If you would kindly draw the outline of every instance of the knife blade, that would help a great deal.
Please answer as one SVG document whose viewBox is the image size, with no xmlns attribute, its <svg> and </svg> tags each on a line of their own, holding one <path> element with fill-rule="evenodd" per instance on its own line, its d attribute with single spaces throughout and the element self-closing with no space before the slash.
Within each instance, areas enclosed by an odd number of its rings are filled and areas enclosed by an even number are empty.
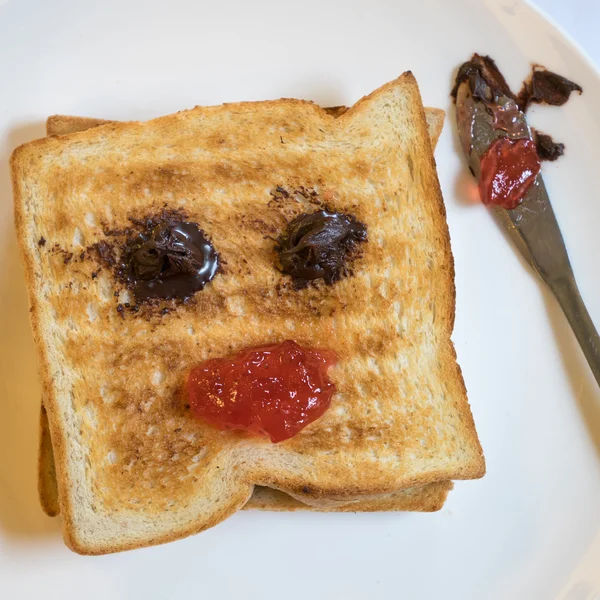
<svg viewBox="0 0 600 600">
<path fill-rule="evenodd" d="M 555 216 L 541 173 L 539 173 L 518 206 L 512 210 L 497 206 L 491 207 L 496 220 L 507 233 L 526 261 L 546 284 L 557 299 L 573 330 L 596 380 L 600 386 L 600 338 L 579 292 L 562 235 Z M 510 121 L 510 126 L 505 128 L 494 126 L 498 121 L 498 115 L 489 110 L 483 101 L 473 96 L 468 80 L 459 85 L 456 95 L 456 108 L 459 136 L 473 174 L 479 181 L 481 156 L 497 138 L 503 136 L 534 139 L 527 123 L 525 115 L 518 107 L 514 99 L 502 94 L 497 97 L 495 105 L 504 119 Z"/>
</svg>

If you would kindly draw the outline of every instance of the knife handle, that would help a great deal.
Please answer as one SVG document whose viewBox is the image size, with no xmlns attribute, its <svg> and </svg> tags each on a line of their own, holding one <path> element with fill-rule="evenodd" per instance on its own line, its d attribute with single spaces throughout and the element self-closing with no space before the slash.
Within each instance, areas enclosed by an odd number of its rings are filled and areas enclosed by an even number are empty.
<svg viewBox="0 0 600 600">
<path fill-rule="evenodd" d="M 571 273 L 565 276 L 557 278 L 548 284 L 563 310 L 585 356 L 598 385 L 600 386 L 600 337 L 588 312 L 578 289 L 574 276 Z"/>
</svg>

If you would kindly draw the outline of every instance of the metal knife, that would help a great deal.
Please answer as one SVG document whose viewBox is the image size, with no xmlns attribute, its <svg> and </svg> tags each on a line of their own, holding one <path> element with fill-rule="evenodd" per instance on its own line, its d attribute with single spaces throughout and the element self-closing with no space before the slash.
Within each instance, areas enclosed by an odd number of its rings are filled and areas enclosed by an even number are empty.
<svg viewBox="0 0 600 600">
<path fill-rule="evenodd" d="M 573 330 L 596 380 L 600 386 L 600 338 L 579 292 L 560 230 L 553 210 L 540 172 L 524 196 L 522 201 L 516 208 L 509 210 L 499 207 L 493 207 L 493 215 L 507 232 L 527 262 L 547 285 L 558 301 Z M 458 88 L 456 96 L 457 118 L 459 135 L 472 172 L 478 180 L 480 173 L 480 158 L 494 140 L 503 135 L 512 135 L 503 130 L 494 128 L 494 118 L 481 100 L 473 97 L 468 81 L 464 81 Z M 497 104 L 508 109 L 512 117 L 514 129 L 519 131 L 519 137 L 532 137 L 524 113 L 518 109 L 513 99 L 501 95 L 497 100 Z"/>
</svg>

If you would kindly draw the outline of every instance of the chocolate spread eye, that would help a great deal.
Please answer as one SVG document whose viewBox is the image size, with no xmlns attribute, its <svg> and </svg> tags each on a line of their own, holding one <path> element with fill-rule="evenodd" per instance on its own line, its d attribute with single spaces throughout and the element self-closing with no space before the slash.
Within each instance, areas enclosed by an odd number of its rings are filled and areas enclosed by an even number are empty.
<svg viewBox="0 0 600 600">
<path fill-rule="evenodd" d="M 185 221 L 167 220 L 155 225 L 149 230 L 126 240 L 117 274 L 133 290 L 137 303 L 156 298 L 185 300 L 204 287 L 216 274 L 219 264 L 219 257 L 214 247 L 197 224 Z"/>
<path fill-rule="evenodd" d="M 291 221 L 284 232 L 277 240 L 277 249 L 282 273 L 292 276 L 296 288 L 306 287 L 309 281 L 323 279 L 325 283 L 331 285 L 348 273 L 347 265 L 357 244 L 367 240 L 367 227 L 351 215 L 321 210 L 314 213 L 302 214 Z"/>
</svg>

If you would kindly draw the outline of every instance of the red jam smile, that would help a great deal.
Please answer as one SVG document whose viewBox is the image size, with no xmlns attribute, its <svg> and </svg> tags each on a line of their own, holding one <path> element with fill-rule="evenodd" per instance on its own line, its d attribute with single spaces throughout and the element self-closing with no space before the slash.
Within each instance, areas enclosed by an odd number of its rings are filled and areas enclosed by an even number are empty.
<svg viewBox="0 0 600 600">
<path fill-rule="evenodd" d="M 233 429 L 244 430 L 269 437 L 274 443 L 291 438 L 306 426 L 320 417 L 329 406 L 336 388 L 327 375 L 328 368 L 336 363 L 337 357 L 333 351 L 308 349 L 300 346 L 295 341 L 285 341 L 279 344 L 245 349 L 232 357 L 212 359 L 203 362 L 191 371 L 186 386 L 191 412 L 198 418 L 222 430 Z"/>
<path fill-rule="evenodd" d="M 534 142 L 529 139 L 521 139 L 513 140 L 506 137 L 500 137 L 490 145 L 481 158 L 481 169 L 479 187 L 482 202 L 487 205 L 493 204 L 508 209 L 512 209 L 519 205 L 527 191 L 533 183 L 541 168 L 540 161 Z"/>
</svg>

